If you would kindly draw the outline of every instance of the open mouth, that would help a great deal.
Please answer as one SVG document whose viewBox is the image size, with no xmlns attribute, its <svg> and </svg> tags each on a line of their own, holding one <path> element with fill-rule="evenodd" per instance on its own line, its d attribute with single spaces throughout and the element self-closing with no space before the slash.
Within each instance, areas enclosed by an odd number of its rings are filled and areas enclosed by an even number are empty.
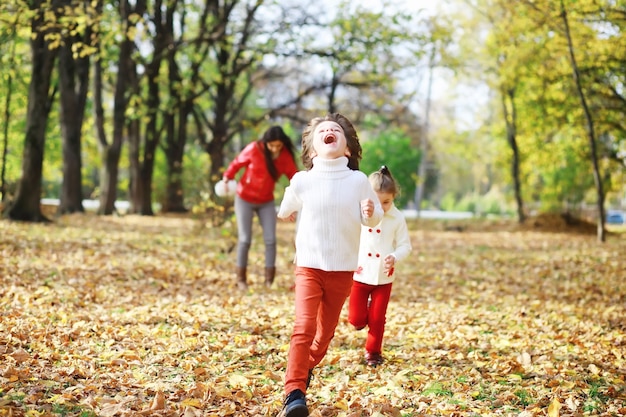
<svg viewBox="0 0 626 417">
<path fill-rule="evenodd" d="M 324 137 L 324 143 L 327 144 L 335 143 L 336 139 L 335 135 L 331 134 L 330 134 Z"/>
</svg>

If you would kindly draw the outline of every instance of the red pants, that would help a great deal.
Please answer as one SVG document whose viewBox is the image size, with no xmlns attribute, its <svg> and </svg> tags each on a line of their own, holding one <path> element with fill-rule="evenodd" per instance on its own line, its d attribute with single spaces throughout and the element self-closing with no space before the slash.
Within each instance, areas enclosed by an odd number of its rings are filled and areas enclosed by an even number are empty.
<svg viewBox="0 0 626 417">
<path fill-rule="evenodd" d="M 351 290 L 349 306 L 349 322 L 357 328 L 362 328 L 368 325 L 368 333 L 365 346 L 366 351 L 370 353 L 382 353 L 383 336 L 386 319 L 386 313 L 391 293 L 392 283 L 378 286 L 365 284 L 355 281 Z"/>
<path fill-rule="evenodd" d="M 296 271 L 295 300 L 295 321 L 290 344 L 285 381 L 285 390 L 287 394 L 296 389 L 306 392 L 306 382 L 309 370 L 319 364 L 324 357 L 333 338 L 343 305 L 349 295 L 353 282 L 353 271 L 327 271 L 297 266 Z"/>
</svg>

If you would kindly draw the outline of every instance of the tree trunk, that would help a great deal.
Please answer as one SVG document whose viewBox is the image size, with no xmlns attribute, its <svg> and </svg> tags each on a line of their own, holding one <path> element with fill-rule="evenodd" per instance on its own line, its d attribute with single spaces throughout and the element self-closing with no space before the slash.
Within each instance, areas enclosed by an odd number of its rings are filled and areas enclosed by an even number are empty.
<svg viewBox="0 0 626 417">
<path fill-rule="evenodd" d="M 98 213 L 104 215 L 112 215 L 115 211 L 115 202 L 117 198 L 117 190 L 119 171 L 119 162 L 126 125 L 126 111 L 128 103 L 127 95 L 129 86 L 129 79 L 137 75 L 130 73 L 135 70 L 132 56 L 135 48 L 133 39 L 125 38 L 120 45 L 117 69 L 117 77 L 114 95 L 113 112 L 113 134 L 111 143 L 100 140 L 101 151 L 105 162 L 103 169 L 101 183 L 101 190 Z M 142 15 L 145 10 L 145 1 L 137 1 L 134 10 L 128 0 L 122 0 L 120 6 L 120 13 L 125 23 L 124 33 L 130 33 L 129 29 L 136 24 L 132 18 L 135 14 Z"/>
<path fill-rule="evenodd" d="M 147 87 L 146 107 L 149 113 L 143 137 L 143 145 L 141 135 L 138 127 L 136 135 L 131 133 L 130 161 L 131 165 L 131 187 L 130 191 L 131 209 L 133 213 L 144 215 L 153 215 L 152 202 L 152 187 L 155 156 L 160 138 L 158 124 L 160 112 L 160 82 L 159 78 L 161 66 L 163 59 L 163 52 L 168 50 L 169 45 L 166 40 L 172 38 L 167 33 L 163 24 L 163 9 L 161 1 L 157 1 L 154 6 L 154 16 L 153 21 L 155 34 L 153 42 L 154 50 L 160 52 L 153 54 L 152 60 L 145 66 L 145 75 Z M 137 84 L 136 94 L 140 94 L 139 88 Z"/>
<path fill-rule="evenodd" d="M 168 179 L 166 191 L 166 200 L 163 206 L 163 212 L 169 212 L 184 213 L 188 211 L 184 204 L 184 196 L 182 179 L 184 151 L 187 138 L 187 122 L 193 106 L 192 102 L 181 103 L 178 114 L 178 120 L 177 129 L 173 132 L 173 136 L 168 139 L 167 153 L 166 153 L 168 168 Z"/>
<path fill-rule="evenodd" d="M 17 29 L 17 24 L 20 14 L 18 13 L 15 17 L 14 22 L 11 27 L 10 40 L 11 38 L 10 58 L 9 60 L 10 64 L 7 72 L 6 87 L 7 94 L 4 103 L 5 107 L 4 118 L 3 141 L 3 150 L 1 160 L 2 167 L 0 175 L 0 201 L 3 202 L 7 199 L 6 169 L 8 150 L 8 141 L 10 120 L 13 77 L 12 76 L 15 70 L 15 37 Z"/>
<path fill-rule="evenodd" d="M 183 213 L 187 211 L 184 205 L 184 194 L 182 180 L 184 150 L 187 137 L 187 124 L 189 116 L 193 108 L 193 102 L 187 97 L 183 95 L 178 87 L 182 79 L 175 57 L 175 50 L 172 49 L 167 58 L 169 70 L 169 88 L 170 96 L 174 98 L 178 104 L 176 113 L 168 113 L 165 118 L 166 132 L 166 139 L 167 179 L 165 200 L 163 204 L 163 212 L 170 212 Z M 166 27 L 168 30 L 168 37 L 173 36 L 173 22 L 168 14 L 168 21 Z M 196 74 L 192 74 L 193 79 L 196 79 Z"/>
<path fill-rule="evenodd" d="M 129 202 L 130 204 L 129 213 L 135 214 L 140 213 L 142 197 L 142 188 L 140 178 L 141 164 L 139 159 L 141 143 L 140 126 L 139 120 L 135 119 L 129 122 L 128 131 L 129 131 L 128 138 L 129 178 Z"/>
<path fill-rule="evenodd" d="M 60 108 L 61 129 L 63 144 L 63 179 L 60 200 L 60 204 L 57 214 L 84 212 L 82 202 L 83 198 L 82 185 L 82 157 L 81 152 L 82 130 L 89 83 L 89 57 L 74 58 L 73 46 L 84 41 L 78 38 L 68 37 L 60 48 L 59 56 Z M 84 38 L 88 42 L 92 32 L 87 28 Z"/>
<path fill-rule="evenodd" d="M 420 143 L 420 162 L 417 174 L 417 184 L 414 197 L 415 208 L 419 219 L 420 216 L 424 190 L 424 185 L 426 180 L 427 166 L 429 159 L 428 152 L 429 146 L 430 124 L 430 112 L 434 69 L 435 63 L 435 47 L 432 46 L 429 62 L 429 76 L 428 81 L 426 102 L 425 117 L 422 130 L 423 132 Z"/>
<path fill-rule="evenodd" d="M 44 12 L 40 9 L 31 23 L 32 35 L 30 43 L 32 56 L 32 75 L 29 87 L 22 169 L 22 176 L 19 182 L 15 199 L 9 206 L 6 212 L 6 217 L 15 220 L 35 222 L 50 221 L 41 212 L 40 201 L 41 197 L 44 150 L 47 123 L 51 104 L 51 96 L 50 89 L 52 72 L 57 52 L 50 49 L 49 42 L 45 39 L 46 34 L 42 29 L 44 22 Z M 38 3 L 33 9 L 39 7 Z"/>
<path fill-rule="evenodd" d="M 147 124 L 144 136 L 146 138 L 142 146 L 141 140 L 140 124 L 138 120 L 131 121 L 129 129 L 130 188 L 129 190 L 131 207 L 129 212 L 137 214 L 149 216 L 154 214 L 152 207 L 152 179 L 154 167 L 154 156 L 158 141 L 152 138 L 158 135 L 156 131 L 156 117 L 158 106 L 154 107 L 149 103 L 155 103 L 148 97 L 148 107 L 152 113 Z M 141 149 L 143 149 L 143 155 L 140 159 Z"/>
<path fill-rule="evenodd" d="M 8 72 L 6 90 L 7 88 L 7 94 L 4 103 L 5 107 L 4 116 L 3 143 L 3 150 L 1 160 L 2 167 L 0 175 L 0 201 L 4 202 L 7 197 L 6 176 L 6 169 L 8 149 L 8 135 L 10 119 L 12 84 L 12 78 L 13 68 L 11 67 Z M 15 42 L 12 43 L 11 56 L 13 57 L 15 49 L 14 48 Z M 11 64 L 15 61 L 11 58 L 10 60 Z M 13 36 L 15 31 L 15 27 L 14 25 Z"/>
<path fill-rule="evenodd" d="M 211 164 L 209 172 L 209 176 L 212 183 L 217 181 L 222 178 L 225 163 L 224 154 L 225 145 L 228 141 L 228 127 L 225 118 L 225 114 L 215 113 L 215 122 L 211 127 L 212 140 L 204 145 L 209 156 Z"/>
<path fill-rule="evenodd" d="M 524 207 L 521 189 L 520 170 L 520 154 L 516 135 L 517 117 L 515 101 L 515 93 L 513 88 L 506 91 L 503 87 L 501 92 L 503 111 L 506 127 L 507 142 L 508 142 L 512 152 L 511 173 L 514 185 L 514 190 L 517 207 L 518 219 L 519 225 L 525 222 L 525 216 Z M 510 105 L 511 111 L 508 111 Z"/>
<path fill-rule="evenodd" d="M 110 215 L 114 213 L 115 209 L 115 202 L 117 198 L 117 186 L 119 170 L 119 162 L 125 126 L 125 110 L 127 105 L 125 96 L 126 88 L 124 69 L 130 57 L 130 53 L 127 54 L 120 52 L 119 69 L 114 101 L 113 132 L 112 142 L 105 147 L 101 147 L 104 163 L 101 178 L 101 194 L 100 194 L 98 214 L 105 215 Z M 124 46 L 129 41 L 124 41 L 121 50 L 128 49 L 128 45 Z"/>
<path fill-rule="evenodd" d="M 585 118 L 594 175 L 594 180 L 596 187 L 597 208 L 598 212 L 597 231 L 597 237 L 598 241 L 602 242 L 606 241 L 604 223 L 605 223 L 603 183 L 598 162 L 597 150 L 595 132 L 593 119 L 589 108 L 583 90 L 570 32 L 567 14 L 563 1 L 561 0 L 561 15 L 563 22 L 568 45 L 571 66 L 577 92 L 580 99 Z"/>
<path fill-rule="evenodd" d="M 162 209 L 164 213 L 184 213 L 188 211 L 184 204 L 184 196 L 182 180 L 182 174 L 183 170 L 181 162 L 174 160 L 178 158 L 168 158 L 168 181 L 166 187 L 166 198 Z M 171 151 L 168 155 L 172 155 Z"/>
</svg>

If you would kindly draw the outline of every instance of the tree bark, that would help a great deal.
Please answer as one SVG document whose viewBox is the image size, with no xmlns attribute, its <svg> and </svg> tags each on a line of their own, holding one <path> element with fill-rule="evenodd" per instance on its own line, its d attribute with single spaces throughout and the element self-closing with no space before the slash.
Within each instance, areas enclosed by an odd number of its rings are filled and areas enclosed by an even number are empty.
<svg viewBox="0 0 626 417">
<path fill-rule="evenodd" d="M 192 108 L 192 103 L 188 101 L 179 106 L 177 125 L 175 117 L 171 117 L 171 122 L 172 131 L 168 133 L 167 157 L 168 175 L 168 180 L 166 188 L 166 200 L 163 205 L 163 211 L 167 212 L 184 213 L 188 211 L 184 204 L 184 197 L 182 177 L 183 169 L 183 161 L 185 145 L 187 138 L 187 120 Z"/>
<path fill-rule="evenodd" d="M 517 142 L 517 115 L 515 101 L 515 93 L 514 89 L 507 90 L 502 87 L 501 95 L 502 99 L 503 113 L 506 126 L 506 132 L 507 140 L 512 152 L 511 169 L 511 173 L 514 185 L 514 191 L 517 208 L 518 222 L 520 224 L 524 223 L 526 217 L 525 214 L 522 194 L 521 190 L 520 167 L 520 154 Z M 508 111 L 510 105 L 511 111 Z"/>
<path fill-rule="evenodd" d="M 160 92 L 160 71 L 163 59 L 163 51 L 167 51 L 171 45 L 166 42 L 171 39 L 163 22 L 163 11 L 162 2 L 158 0 L 154 6 L 154 16 L 153 20 L 155 36 L 153 41 L 154 53 L 151 60 L 146 66 L 145 76 L 147 85 L 146 107 L 149 113 L 142 142 L 142 138 L 138 127 L 136 134 L 131 134 L 130 153 L 130 164 L 131 187 L 130 191 L 131 209 L 133 213 L 144 215 L 153 215 L 152 202 L 152 187 L 155 156 L 160 139 L 160 134 L 158 122 L 161 111 Z M 139 94 L 139 89 L 137 84 L 137 94 Z"/>
<path fill-rule="evenodd" d="M 119 173 L 119 162 L 125 126 L 125 112 L 127 104 L 126 94 L 127 86 L 127 70 L 131 61 L 132 43 L 130 40 L 125 40 L 120 47 L 120 53 L 118 63 L 118 71 L 114 97 L 113 124 L 113 134 L 111 143 L 101 147 L 104 162 L 101 180 L 101 192 L 99 202 L 98 214 L 105 215 L 110 215 L 114 213 L 115 209 L 115 202 L 117 198 L 117 185 Z"/>
<path fill-rule="evenodd" d="M 60 204 L 57 214 L 84 212 L 82 202 L 83 198 L 82 185 L 82 157 L 81 152 L 82 130 L 89 85 L 89 76 L 90 60 L 89 56 L 74 58 L 74 46 L 80 48 L 82 44 L 90 42 L 92 30 L 88 27 L 82 37 L 76 36 L 69 36 L 64 39 L 64 44 L 60 47 L 59 54 L 60 110 L 61 129 L 63 144 L 63 180 L 61 189 Z M 67 7 L 72 1 L 64 0 Z"/>
<path fill-rule="evenodd" d="M 57 54 L 57 50 L 51 50 L 50 45 L 46 38 L 46 32 L 42 29 L 45 24 L 45 10 L 39 9 L 43 2 L 38 2 L 31 8 L 37 12 L 31 23 L 32 36 L 30 42 L 32 58 L 32 75 L 29 86 L 26 122 L 26 130 L 22 166 L 22 176 L 18 184 L 15 200 L 11 202 L 6 210 L 6 217 L 15 220 L 34 222 L 50 221 L 42 214 L 40 203 L 41 195 L 44 152 L 44 147 L 46 136 L 46 127 L 51 105 L 51 98 L 54 94 L 50 92 L 52 72 Z"/>
<path fill-rule="evenodd" d="M 135 49 L 134 40 L 127 37 L 120 44 L 117 69 L 117 77 L 114 95 L 113 124 L 113 133 L 111 143 L 104 140 L 101 133 L 99 136 L 102 155 L 105 162 L 103 168 L 101 183 L 101 190 L 98 213 L 102 215 L 112 215 L 115 211 L 115 202 L 117 198 L 117 191 L 119 172 L 119 162 L 126 125 L 126 111 L 128 104 L 127 95 L 130 83 L 129 79 L 137 75 L 130 73 L 135 70 L 132 55 Z M 141 15 L 145 12 L 145 1 L 138 1 L 133 9 L 128 0 L 122 0 L 120 4 L 120 15 L 124 22 L 124 33 L 128 34 L 131 27 L 135 26 L 133 18 L 134 14 Z"/>
<path fill-rule="evenodd" d="M 577 93 L 585 116 L 586 126 L 593 168 L 594 177 L 594 181 L 596 188 L 597 208 L 598 212 L 597 229 L 597 241 L 602 242 L 606 241 L 605 232 L 604 194 L 602 177 L 600 171 L 597 153 L 597 149 L 594 122 L 583 90 L 570 31 L 567 13 L 563 1 L 561 0 L 561 16 L 564 24 L 565 34 L 567 40 L 570 60 Z"/>
<path fill-rule="evenodd" d="M 429 147 L 430 125 L 430 111 L 432 99 L 432 94 L 433 76 L 435 64 L 435 55 L 436 51 L 433 45 L 429 59 L 429 76 L 428 80 L 427 91 L 425 115 L 422 132 L 423 132 L 420 143 L 420 162 L 417 174 L 417 184 L 414 197 L 415 208 L 419 219 L 421 213 L 421 208 L 423 197 L 427 171 L 427 165 L 430 159 L 428 153 Z"/>
<path fill-rule="evenodd" d="M 4 117 L 3 142 L 3 150 L 1 160 L 2 167 L 0 175 L 0 201 L 4 202 L 7 197 L 6 174 L 6 169 L 8 150 L 8 142 L 11 107 L 12 87 L 13 79 L 12 75 L 14 71 L 15 42 L 14 40 L 11 44 L 10 57 L 12 58 L 8 61 L 11 63 L 8 73 L 6 83 L 6 88 L 7 94 L 4 101 L 5 109 L 3 119 Z M 13 23 L 11 34 L 11 39 L 15 39 L 17 24 Z M 19 17 L 19 13 L 15 18 L 16 23 Z"/>
</svg>

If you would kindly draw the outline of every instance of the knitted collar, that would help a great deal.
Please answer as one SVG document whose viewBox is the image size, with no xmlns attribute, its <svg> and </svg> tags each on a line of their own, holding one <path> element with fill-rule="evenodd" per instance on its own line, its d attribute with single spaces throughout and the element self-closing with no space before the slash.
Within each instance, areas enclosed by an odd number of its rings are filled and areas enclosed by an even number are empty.
<svg viewBox="0 0 626 417">
<path fill-rule="evenodd" d="M 318 157 L 314 157 L 312 160 L 313 164 L 312 171 L 323 172 L 335 172 L 349 170 L 348 163 L 348 158 L 344 156 L 334 159 L 325 159 Z"/>
</svg>

